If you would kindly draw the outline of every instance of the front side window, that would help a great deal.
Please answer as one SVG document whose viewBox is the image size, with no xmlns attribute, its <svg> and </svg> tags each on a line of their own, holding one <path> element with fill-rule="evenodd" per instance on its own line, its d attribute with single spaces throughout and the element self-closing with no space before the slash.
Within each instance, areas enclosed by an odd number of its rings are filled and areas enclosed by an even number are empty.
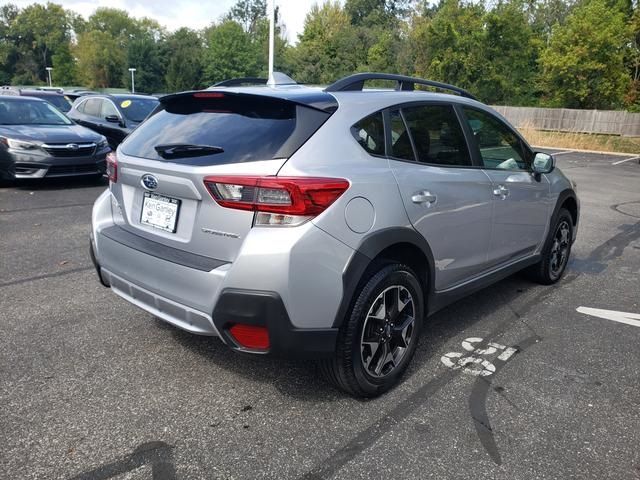
<svg viewBox="0 0 640 480">
<path fill-rule="evenodd" d="M 465 107 L 464 111 L 470 128 L 473 132 L 484 166 L 488 168 L 512 170 L 525 170 L 529 168 L 529 163 L 525 156 L 521 141 L 516 134 L 501 121 L 487 112 Z"/>
<path fill-rule="evenodd" d="M 364 118 L 354 125 L 351 129 L 352 134 L 358 142 L 369 154 L 382 156 L 385 155 L 385 148 L 384 125 L 382 112 L 379 112 Z"/>
<path fill-rule="evenodd" d="M 100 117 L 102 105 L 102 99 L 97 98 L 93 98 L 87 100 L 84 105 L 83 113 L 90 116 L 96 117 Z"/>
<path fill-rule="evenodd" d="M 446 166 L 471 166 L 471 160 L 463 133 L 452 105 L 425 105 L 423 106 L 409 107 L 402 110 L 412 138 L 417 160 L 422 163 Z"/>
<path fill-rule="evenodd" d="M 86 105 L 86 101 L 83 101 L 79 103 L 77 104 L 79 105 L 75 106 L 75 110 L 79 112 L 84 113 L 84 109 Z"/>
<path fill-rule="evenodd" d="M 102 105 L 101 116 L 103 118 L 105 118 L 109 116 L 115 116 L 120 117 L 120 115 L 118 111 L 114 105 L 111 101 L 107 101 L 105 100 Z"/>
</svg>

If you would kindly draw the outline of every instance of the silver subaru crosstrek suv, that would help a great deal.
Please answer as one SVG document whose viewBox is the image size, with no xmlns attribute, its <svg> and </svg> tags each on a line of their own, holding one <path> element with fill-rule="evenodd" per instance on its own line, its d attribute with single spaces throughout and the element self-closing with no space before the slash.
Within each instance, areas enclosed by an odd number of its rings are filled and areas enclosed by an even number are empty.
<svg viewBox="0 0 640 480">
<path fill-rule="evenodd" d="M 523 269 L 543 285 L 557 282 L 564 272 L 576 234 L 580 206 L 572 182 L 556 167 L 553 156 L 534 152 L 507 120 L 460 88 L 418 78 L 368 73 L 349 76 L 323 89 L 282 81 L 258 86 L 220 86 L 161 97 L 159 108 L 108 157 L 109 188 L 95 202 L 92 217 L 91 253 L 101 282 L 126 300 L 165 321 L 193 333 L 219 337 L 232 351 L 317 358 L 326 377 L 340 388 L 356 396 L 375 396 L 391 388 L 404 372 L 415 351 L 425 318 L 453 301 Z M 370 80 L 393 82 L 395 89 L 364 89 Z"/>
</svg>

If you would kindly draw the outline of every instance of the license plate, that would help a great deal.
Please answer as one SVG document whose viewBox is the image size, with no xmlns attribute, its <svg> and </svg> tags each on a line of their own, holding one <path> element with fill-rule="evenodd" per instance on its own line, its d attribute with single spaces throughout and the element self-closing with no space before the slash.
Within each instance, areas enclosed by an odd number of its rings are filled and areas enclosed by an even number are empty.
<svg viewBox="0 0 640 480">
<path fill-rule="evenodd" d="M 145 192 L 144 194 L 140 224 L 148 225 L 171 233 L 176 233 L 177 221 L 181 200 L 157 194 Z"/>
</svg>

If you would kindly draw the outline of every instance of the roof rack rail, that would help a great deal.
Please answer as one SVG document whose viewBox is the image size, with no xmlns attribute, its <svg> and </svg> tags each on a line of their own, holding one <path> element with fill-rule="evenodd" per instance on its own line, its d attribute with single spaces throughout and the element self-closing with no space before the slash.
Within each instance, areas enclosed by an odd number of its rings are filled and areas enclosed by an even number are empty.
<svg viewBox="0 0 640 480">
<path fill-rule="evenodd" d="M 361 91 L 364 86 L 364 82 L 368 80 L 391 80 L 397 82 L 396 90 L 403 91 L 414 91 L 415 84 L 428 86 L 443 90 L 451 91 L 469 99 L 477 100 L 477 98 L 467 91 L 461 88 L 448 84 L 430 80 L 394 74 L 382 73 L 358 73 L 340 79 L 325 88 L 325 92 L 354 91 Z"/>
<path fill-rule="evenodd" d="M 229 79 L 214 84 L 213 87 L 228 87 L 239 86 L 247 84 L 251 84 L 262 85 L 267 83 L 267 78 L 251 77 L 241 77 L 239 78 Z"/>
</svg>

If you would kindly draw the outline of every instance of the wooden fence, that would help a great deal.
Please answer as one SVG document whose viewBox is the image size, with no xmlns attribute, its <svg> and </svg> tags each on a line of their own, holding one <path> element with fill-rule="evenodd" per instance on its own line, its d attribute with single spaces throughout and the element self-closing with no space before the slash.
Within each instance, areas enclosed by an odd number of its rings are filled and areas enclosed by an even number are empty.
<svg viewBox="0 0 640 480">
<path fill-rule="evenodd" d="M 547 130 L 571 132 L 608 134 L 628 136 L 640 136 L 640 113 L 633 113 L 622 111 L 588 110 L 544 108 L 500 106 L 492 107 L 518 128 L 527 127 L 542 130 Z"/>
</svg>

